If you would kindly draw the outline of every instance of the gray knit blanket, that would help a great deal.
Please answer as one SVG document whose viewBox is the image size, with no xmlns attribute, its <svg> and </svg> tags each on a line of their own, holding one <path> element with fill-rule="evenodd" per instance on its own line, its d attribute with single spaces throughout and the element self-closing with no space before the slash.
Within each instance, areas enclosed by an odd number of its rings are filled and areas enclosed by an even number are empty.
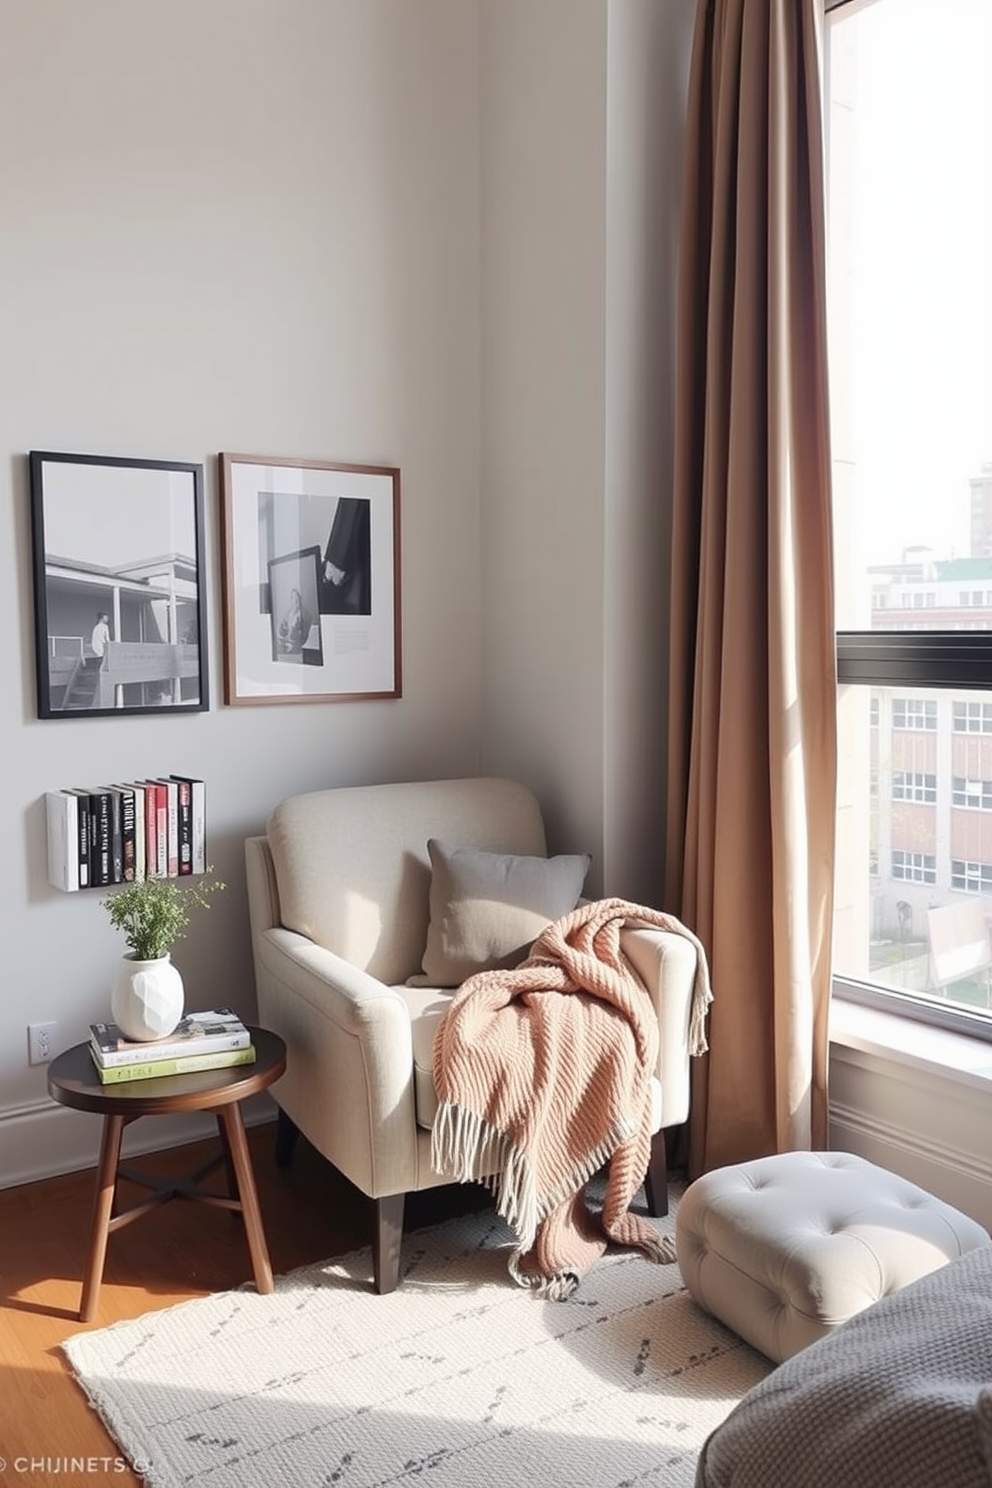
<svg viewBox="0 0 992 1488">
<path fill-rule="evenodd" d="M 977 1249 L 868 1308 L 778 1367 L 746 1396 L 704 1445 L 697 1467 L 696 1488 L 992 1488 L 992 1248 Z"/>
</svg>

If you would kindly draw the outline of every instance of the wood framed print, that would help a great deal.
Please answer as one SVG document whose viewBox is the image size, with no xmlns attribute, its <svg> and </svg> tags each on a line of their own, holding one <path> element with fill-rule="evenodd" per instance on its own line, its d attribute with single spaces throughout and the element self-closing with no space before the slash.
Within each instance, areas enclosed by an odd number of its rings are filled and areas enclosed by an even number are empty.
<svg viewBox="0 0 992 1488">
<path fill-rule="evenodd" d="M 397 468 L 223 453 L 220 457 L 224 572 L 224 621 L 225 700 L 229 704 L 280 704 L 401 697 L 399 520 L 400 514 L 400 473 Z"/>
<path fill-rule="evenodd" d="M 29 455 L 33 550 L 38 716 L 46 719 L 201 711 L 209 707 L 204 592 L 203 465 L 176 462 L 32 451 Z"/>
</svg>

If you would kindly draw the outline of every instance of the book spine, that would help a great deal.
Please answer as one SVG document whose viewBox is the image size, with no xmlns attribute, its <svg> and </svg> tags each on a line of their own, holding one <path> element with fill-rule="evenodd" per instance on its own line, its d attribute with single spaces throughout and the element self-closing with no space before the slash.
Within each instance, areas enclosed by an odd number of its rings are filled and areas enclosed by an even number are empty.
<svg viewBox="0 0 992 1488">
<path fill-rule="evenodd" d="M 205 815 L 205 782 L 200 778 L 176 775 L 175 779 L 188 785 L 190 789 L 191 841 L 191 871 L 195 874 L 206 873 Z"/>
<path fill-rule="evenodd" d="M 98 841 L 99 819 L 99 804 L 95 794 L 91 792 L 86 792 L 88 842 L 87 853 L 89 869 L 89 880 L 90 886 L 97 886 L 101 883 L 100 876 L 99 849 Z"/>
<path fill-rule="evenodd" d="M 167 804 L 167 877 L 178 877 L 179 869 L 178 814 L 178 791 L 176 781 L 165 781 Z"/>
<path fill-rule="evenodd" d="M 112 874 L 112 831 L 110 793 L 103 788 L 91 793 L 91 813 L 95 813 L 92 836 L 95 860 L 95 875 L 93 879 L 94 884 L 101 887 L 111 885 L 114 881 Z"/>
<path fill-rule="evenodd" d="M 154 877 L 168 877 L 168 804 L 166 788 L 158 781 L 150 781 L 149 785 L 154 797 L 155 844 Z"/>
<path fill-rule="evenodd" d="M 110 817 L 111 881 L 115 884 L 123 883 L 123 848 L 121 794 L 115 787 L 107 787 L 106 792 L 109 801 Z"/>
<path fill-rule="evenodd" d="M 90 884 L 90 869 L 89 865 L 90 849 L 90 828 L 89 797 L 88 793 L 73 789 L 77 804 L 78 847 L 78 872 L 80 888 L 87 888 Z"/>
<path fill-rule="evenodd" d="M 256 1059 L 256 1051 L 252 1045 L 247 1048 L 173 1058 L 160 1059 L 111 1067 L 96 1066 L 98 1076 L 102 1084 L 114 1083 L 204 1071 L 228 1067 L 252 1064 Z"/>
<path fill-rule="evenodd" d="M 146 1050 L 123 1049 L 109 1050 L 101 1049 L 93 1043 L 93 1056 L 102 1067 L 109 1068 L 145 1063 L 153 1063 L 159 1060 L 182 1058 L 202 1054 L 220 1053 L 249 1048 L 251 1044 L 251 1037 L 248 1029 L 244 1028 L 230 1034 L 205 1036 L 171 1043 L 167 1040 L 151 1042 Z"/>
<path fill-rule="evenodd" d="M 157 876 L 157 797 L 154 785 L 144 781 L 145 807 L 146 861 L 146 876 L 151 877 Z"/>
<path fill-rule="evenodd" d="M 120 804 L 122 857 L 122 878 L 124 882 L 134 882 L 136 877 L 136 855 L 134 790 L 126 785 L 119 788 Z"/>
<path fill-rule="evenodd" d="M 134 876 L 136 882 L 141 882 L 145 877 L 146 851 L 145 796 L 143 785 L 139 782 L 131 786 L 134 815 Z"/>
<path fill-rule="evenodd" d="M 191 784 L 192 796 L 193 851 L 193 872 L 199 874 L 206 873 L 205 784 L 204 780 L 193 780 Z"/>
<path fill-rule="evenodd" d="M 193 871 L 192 854 L 192 805 L 190 781 L 177 777 L 176 782 L 177 812 L 178 863 L 178 872 L 180 876 L 190 875 Z"/>
<path fill-rule="evenodd" d="M 79 890 L 78 835 L 78 812 L 76 798 L 67 792 L 53 791 L 46 794 L 48 870 L 48 881 L 55 887 L 68 892 Z"/>
</svg>

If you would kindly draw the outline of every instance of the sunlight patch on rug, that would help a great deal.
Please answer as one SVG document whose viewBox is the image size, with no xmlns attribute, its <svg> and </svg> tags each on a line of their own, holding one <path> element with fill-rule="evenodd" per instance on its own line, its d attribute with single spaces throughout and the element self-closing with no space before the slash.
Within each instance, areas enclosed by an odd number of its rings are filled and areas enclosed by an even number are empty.
<svg viewBox="0 0 992 1488">
<path fill-rule="evenodd" d="M 404 1238 L 401 1288 L 384 1298 L 370 1292 L 370 1255 L 363 1251 L 278 1278 L 274 1295 L 262 1297 L 249 1288 L 199 1299 L 66 1340 L 63 1348 L 78 1380 L 125 1455 L 146 1463 L 145 1480 L 155 1488 L 200 1484 L 215 1488 L 390 1488 L 423 1480 L 436 1488 L 511 1488 L 530 1483 L 564 1488 L 692 1488 L 696 1456 L 707 1434 L 772 1366 L 694 1304 L 684 1290 L 677 1264 L 654 1265 L 637 1252 L 611 1252 L 593 1269 L 569 1302 L 546 1302 L 513 1284 L 507 1271 L 511 1232 L 489 1211 L 411 1234 Z M 672 1214 L 658 1226 L 670 1234 Z"/>
</svg>

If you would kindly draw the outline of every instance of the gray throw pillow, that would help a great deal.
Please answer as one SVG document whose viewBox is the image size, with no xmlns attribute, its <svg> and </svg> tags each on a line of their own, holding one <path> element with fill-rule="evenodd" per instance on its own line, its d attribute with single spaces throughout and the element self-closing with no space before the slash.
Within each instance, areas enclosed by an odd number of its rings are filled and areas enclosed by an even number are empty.
<svg viewBox="0 0 992 1488">
<path fill-rule="evenodd" d="M 432 871 L 429 926 L 421 973 L 408 979 L 411 985 L 445 987 L 457 986 L 475 972 L 513 967 L 525 958 L 532 942 L 550 923 L 571 911 L 577 905 L 591 861 L 589 854 L 563 855 L 550 858 L 518 856 L 453 846 L 432 838 L 427 842 Z"/>
</svg>

